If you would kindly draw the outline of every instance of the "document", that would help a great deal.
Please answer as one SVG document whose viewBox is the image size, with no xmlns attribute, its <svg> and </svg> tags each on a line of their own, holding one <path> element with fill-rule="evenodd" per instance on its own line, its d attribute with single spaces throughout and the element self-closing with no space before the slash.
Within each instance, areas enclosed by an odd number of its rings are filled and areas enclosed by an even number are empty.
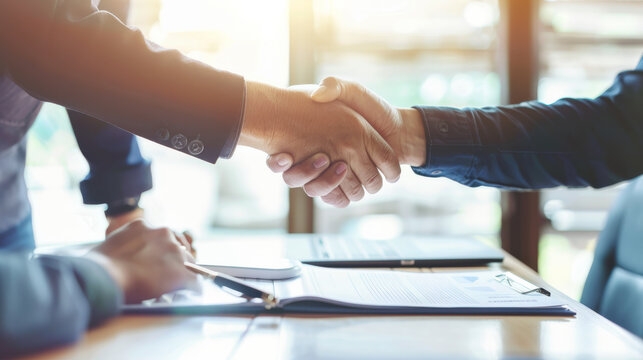
<svg viewBox="0 0 643 360">
<path fill-rule="evenodd" d="M 525 294 L 499 279 L 504 273 L 496 271 L 428 273 L 359 269 L 337 269 L 304 265 L 301 276 L 293 279 L 278 281 L 246 281 L 252 285 L 274 294 L 279 300 L 279 306 L 267 311 L 261 302 L 247 301 L 230 294 L 205 280 L 199 291 L 182 291 L 136 305 L 127 306 L 124 310 L 131 312 L 274 312 L 321 313 L 369 313 L 392 314 L 517 314 L 574 315 L 566 306 L 564 300 L 534 292 Z"/>
</svg>

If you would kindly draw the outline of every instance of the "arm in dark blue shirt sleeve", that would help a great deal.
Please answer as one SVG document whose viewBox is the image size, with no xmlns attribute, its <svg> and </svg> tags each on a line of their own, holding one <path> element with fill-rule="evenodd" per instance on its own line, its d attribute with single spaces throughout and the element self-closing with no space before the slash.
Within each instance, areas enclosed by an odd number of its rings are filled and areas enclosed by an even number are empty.
<svg viewBox="0 0 643 360">
<path fill-rule="evenodd" d="M 534 102 L 529 102 L 511 106 L 490 107 L 477 109 L 472 108 L 416 107 L 424 118 L 427 144 L 427 158 L 424 166 L 412 168 L 420 175 L 435 177 L 444 176 L 469 186 L 483 185 L 510 188 L 536 189 L 559 186 L 578 187 L 602 187 L 633 178 L 643 173 L 643 87 L 643 58 L 635 70 L 620 73 L 611 87 L 596 99 L 562 99 L 550 105 Z"/>
<path fill-rule="evenodd" d="M 69 118 L 81 151 L 89 164 L 90 171 L 86 178 L 81 182 L 80 187 L 84 202 L 88 204 L 110 203 L 129 198 L 137 197 L 152 187 L 150 164 L 141 156 L 136 137 L 130 133 L 86 115 L 72 110 L 68 110 Z M 116 16 L 125 23 L 127 22 L 130 4 L 130 0 L 102 0 L 98 6 L 100 10 L 108 11 Z"/>
<path fill-rule="evenodd" d="M 84 258 L 51 256 L 43 256 L 31 259 L 27 254 L 0 252 L 0 358 L 14 356 L 72 342 L 80 338 L 87 328 L 99 324 L 108 318 L 117 315 L 122 301 L 122 294 L 111 277 L 101 266 L 90 260 Z"/>
<path fill-rule="evenodd" d="M 74 111 L 68 111 L 72 126 L 81 151 L 89 163 L 90 171 L 86 178 L 81 182 L 80 187 L 85 203 L 90 204 L 108 203 L 139 196 L 144 192 L 152 188 L 152 179 L 150 163 L 141 156 L 136 137 L 132 134 L 108 124 Z"/>
</svg>

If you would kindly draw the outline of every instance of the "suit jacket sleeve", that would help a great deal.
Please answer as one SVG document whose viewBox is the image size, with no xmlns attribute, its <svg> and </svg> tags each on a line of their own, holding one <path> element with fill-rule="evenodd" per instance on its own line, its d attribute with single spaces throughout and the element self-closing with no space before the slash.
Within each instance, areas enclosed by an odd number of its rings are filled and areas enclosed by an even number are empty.
<svg viewBox="0 0 643 360">
<path fill-rule="evenodd" d="M 144 192 L 152 188 L 152 178 L 150 162 L 144 159 L 141 155 L 136 137 L 130 133 L 88 116 L 74 111 L 68 111 L 72 126 L 80 149 L 89 164 L 89 173 L 80 184 L 80 188 L 85 204 L 97 204 L 110 203 L 128 198 L 138 197 Z"/>
<path fill-rule="evenodd" d="M 102 121 L 76 111 L 68 110 L 70 121 L 80 149 L 89 164 L 89 173 L 79 185 L 85 204 L 96 204 L 109 203 L 138 196 L 152 187 L 152 179 L 150 163 L 142 158 L 136 137 L 132 134 Z M 99 5 L 99 9 L 108 11 L 127 24 L 130 4 L 130 0 L 102 0 Z"/>
<path fill-rule="evenodd" d="M 90 0 L 8 0 L 0 2 L 0 64 L 4 73 L 9 75 L 16 83 L 36 98 L 58 104 L 109 123 L 122 129 L 213 163 L 220 157 L 230 157 L 239 135 L 244 106 L 245 84 L 243 77 L 216 69 L 185 57 L 177 51 L 164 49 L 145 40 L 141 32 L 125 25 L 110 13 L 98 10 Z"/>
<path fill-rule="evenodd" d="M 90 260 L 83 258 L 52 256 L 43 256 L 31 259 L 28 254 L 0 252 L 0 358 L 5 358 L 72 342 L 80 338 L 87 328 L 99 324 L 108 318 L 118 313 L 122 302 L 122 294 L 111 277 L 102 267 Z"/>
<path fill-rule="evenodd" d="M 634 70 L 620 73 L 611 87 L 596 99 L 562 99 L 550 105 L 534 101 L 512 106 L 491 107 L 478 109 L 470 108 L 459 109 L 440 107 L 416 107 L 424 118 L 427 143 L 425 166 L 412 168 L 417 174 L 433 177 L 445 176 L 468 186 L 484 185 L 509 188 L 534 189 L 559 186 L 578 187 L 602 187 L 633 178 L 643 173 L 643 119 L 643 58 Z"/>
</svg>

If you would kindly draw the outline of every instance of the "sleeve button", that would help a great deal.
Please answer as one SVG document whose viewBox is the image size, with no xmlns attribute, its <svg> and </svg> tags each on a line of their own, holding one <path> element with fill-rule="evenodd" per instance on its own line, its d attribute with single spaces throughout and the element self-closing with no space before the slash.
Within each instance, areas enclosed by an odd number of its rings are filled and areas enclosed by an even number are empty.
<svg viewBox="0 0 643 360">
<path fill-rule="evenodd" d="M 441 121 L 440 123 L 439 121 L 438 128 L 439 132 L 443 134 L 447 134 L 449 131 L 449 127 L 447 122 L 445 121 Z"/>
<path fill-rule="evenodd" d="M 174 136 L 173 136 L 171 140 L 171 143 L 174 148 L 179 149 L 183 149 L 187 145 L 188 141 L 186 137 L 182 134 L 178 134 Z"/>
<path fill-rule="evenodd" d="M 434 170 L 429 174 L 437 176 L 438 175 L 442 174 L 442 170 Z"/>
<path fill-rule="evenodd" d="M 188 152 L 193 155 L 198 155 L 203 152 L 204 148 L 204 145 L 202 141 L 198 140 L 194 140 L 189 143 L 188 148 Z"/>
</svg>

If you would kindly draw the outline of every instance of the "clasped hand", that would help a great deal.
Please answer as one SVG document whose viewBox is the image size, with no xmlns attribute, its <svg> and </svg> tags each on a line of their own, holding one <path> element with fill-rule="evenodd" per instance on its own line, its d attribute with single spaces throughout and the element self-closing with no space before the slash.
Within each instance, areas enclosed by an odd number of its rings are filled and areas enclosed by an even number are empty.
<svg viewBox="0 0 643 360">
<path fill-rule="evenodd" d="M 366 153 L 359 154 L 357 144 L 349 142 L 352 136 L 337 130 L 350 131 L 348 127 L 338 129 L 336 123 L 346 121 L 329 108 L 320 108 L 320 122 L 331 145 L 330 150 L 322 150 L 304 159 L 294 156 L 292 152 L 281 150 L 268 158 L 267 165 L 274 172 L 283 173 L 283 179 L 291 187 L 302 187 L 309 196 L 320 196 L 323 201 L 338 207 L 345 207 L 352 201 L 359 201 L 364 195 L 362 184 L 369 193 L 376 193 L 383 185 L 375 166 L 379 168 L 390 182 L 395 182 L 400 176 L 400 165 L 422 166 L 426 157 L 426 143 L 422 118 L 417 110 L 408 108 L 395 108 L 376 94 L 359 84 L 329 76 L 317 87 L 294 87 L 295 91 L 301 91 L 309 95 L 314 102 L 328 106 L 333 105 L 351 115 L 361 128 L 362 136 L 367 134 L 368 144 L 365 149 Z M 310 133 L 300 140 L 309 141 L 314 130 L 309 128 Z M 334 150 L 332 144 L 337 135 L 341 140 Z M 374 164 L 369 164 L 369 155 Z M 319 138 L 323 139 L 324 134 L 319 134 Z"/>
</svg>

